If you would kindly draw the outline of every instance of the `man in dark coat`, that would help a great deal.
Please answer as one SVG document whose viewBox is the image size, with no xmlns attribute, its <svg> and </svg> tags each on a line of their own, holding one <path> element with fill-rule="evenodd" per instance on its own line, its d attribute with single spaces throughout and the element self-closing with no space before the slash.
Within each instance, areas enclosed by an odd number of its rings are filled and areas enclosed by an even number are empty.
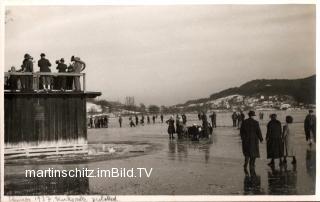
<svg viewBox="0 0 320 202">
<path fill-rule="evenodd" d="M 281 159 L 283 156 L 283 150 L 284 148 L 282 138 L 281 140 L 282 130 L 281 123 L 275 118 L 277 117 L 276 114 L 271 114 L 270 119 L 271 117 L 271 119 L 267 125 L 267 132 L 266 136 L 267 146 L 267 158 L 270 159 L 271 157 L 271 161 L 268 165 L 272 167 L 274 166 L 274 159 L 280 159 L 280 165 L 282 164 L 282 160 Z"/>
<path fill-rule="evenodd" d="M 56 69 L 57 69 L 59 73 L 66 73 L 67 68 L 68 68 L 66 64 L 63 62 L 65 62 L 63 57 L 62 59 L 61 57 L 60 61 L 56 61 L 57 65 Z M 64 76 L 59 76 L 57 79 L 57 89 L 65 90 L 66 88 L 66 77 Z"/>
<path fill-rule="evenodd" d="M 40 72 L 44 72 L 46 73 L 51 72 L 50 65 L 51 67 L 51 64 L 49 60 L 45 58 L 45 54 L 43 53 L 42 52 L 40 56 L 41 58 L 42 59 L 38 60 L 38 65 L 40 68 Z M 41 76 L 40 78 L 42 82 L 43 86 L 43 89 L 48 90 L 49 90 L 49 89 L 51 85 L 51 76 Z"/>
<path fill-rule="evenodd" d="M 212 126 L 214 128 L 216 128 L 216 113 L 213 111 L 212 115 L 210 115 Z"/>
<path fill-rule="evenodd" d="M 174 124 L 175 121 L 174 120 L 172 115 L 169 120 L 166 121 L 166 122 L 168 125 L 168 130 L 167 130 L 169 135 L 169 139 L 174 139 L 173 133 L 174 134 L 176 132 Z"/>
<path fill-rule="evenodd" d="M 315 143 L 316 141 L 316 116 L 314 114 L 313 110 L 309 110 L 309 114 L 306 117 L 304 123 L 304 128 L 306 137 L 306 141 L 310 142 L 309 143 L 309 145 L 312 145 L 312 138 Z"/>
<path fill-rule="evenodd" d="M 247 170 L 247 166 L 249 161 L 250 161 L 250 171 L 252 175 L 256 172 L 254 170 L 255 166 L 255 159 L 260 157 L 259 148 L 259 139 L 262 143 L 263 139 L 261 132 L 258 121 L 257 121 L 252 118 L 256 115 L 254 111 L 250 111 L 248 114 L 249 118 L 245 120 L 241 126 L 240 132 L 242 143 L 242 148 L 243 154 L 245 157 L 244 169 Z"/>
<path fill-rule="evenodd" d="M 161 123 L 163 123 L 163 119 L 164 117 L 162 113 L 160 117 L 161 119 Z"/>
<path fill-rule="evenodd" d="M 233 123 L 233 127 L 236 127 L 237 125 L 237 117 L 238 117 L 236 112 L 233 112 L 232 116 L 231 116 Z"/>
<path fill-rule="evenodd" d="M 135 115 L 135 119 L 136 125 L 137 127 L 139 123 L 139 119 L 137 115 Z"/>
<path fill-rule="evenodd" d="M 118 120 L 119 122 L 120 129 L 122 126 L 122 116 L 120 115 Z"/>
<path fill-rule="evenodd" d="M 22 62 L 21 69 L 17 71 L 19 72 L 33 72 L 33 64 L 32 59 L 33 59 L 29 54 L 25 54 L 24 57 L 23 64 Z M 32 90 L 33 76 L 31 75 L 32 76 L 27 75 L 29 76 L 21 76 L 21 86 L 22 90 Z"/>
<path fill-rule="evenodd" d="M 207 117 L 205 113 L 203 113 L 202 117 L 202 121 L 203 137 L 208 138 L 210 133 L 209 124 L 207 120 Z"/>
</svg>

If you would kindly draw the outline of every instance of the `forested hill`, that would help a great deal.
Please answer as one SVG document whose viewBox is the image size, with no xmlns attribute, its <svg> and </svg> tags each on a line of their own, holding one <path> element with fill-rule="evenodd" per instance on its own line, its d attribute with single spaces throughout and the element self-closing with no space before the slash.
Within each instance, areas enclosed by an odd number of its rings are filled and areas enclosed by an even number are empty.
<svg viewBox="0 0 320 202">
<path fill-rule="evenodd" d="M 305 104 L 315 104 L 316 96 L 316 76 L 314 75 L 309 77 L 301 79 L 291 79 L 293 80 L 285 79 L 265 79 L 253 80 L 244 84 L 239 87 L 230 88 L 210 95 L 210 97 L 187 101 L 184 105 L 194 104 L 201 103 L 208 101 L 213 100 L 231 95 L 238 94 L 246 96 L 265 95 L 265 96 L 280 95 L 288 95 L 293 97 L 297 102 L 301 102 Z"/>
</svg>

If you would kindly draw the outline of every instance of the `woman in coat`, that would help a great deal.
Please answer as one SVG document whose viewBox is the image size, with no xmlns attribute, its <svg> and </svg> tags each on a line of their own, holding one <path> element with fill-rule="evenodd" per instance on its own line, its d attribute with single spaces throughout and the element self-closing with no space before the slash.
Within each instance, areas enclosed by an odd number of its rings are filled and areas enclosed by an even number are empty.
<svg viewBox="0 0 320 202">
<path fill-rule="evenodd" d="M 175 133 L 175 129 L 174 122 L 175 122 L 173 118 L 173 116 L 171 116 L 169 120 L 166 121 L 166 122 L 168 125 L 168 131 L 169 137 L 170 139 L 174 139 L 173 134 Z"/>
<path fill-rule="evenodd" d="M 294 147 L 294 143 L 293 141 L 295 134 L 292 124 L 293 123 L 293 119 L 292 116 L 287 116 L 286 119 L 286 124 L 284 127 L 283 137 L 284 141 L 285 148 L 284 151 L 284 163 L 286 163 L 286 157 L 293 157 L 292 164 L 296 164 L 296 157 L 295 159 L 296 152 Z"/>
<path fill-rule="evenodd" d="M 279 121 L 275 118 L 277 117 L 276 114 L 271 114 L 270 119 L 271 117 L 271 119 L 267 125 L 267 132 L 266 136 L 267 146 L 267 158 L 272 160 L 270 162 L 268 165 L 270 166 L 274 166 L 274 159 L 278 159 L 279 157 L 280 164 L 282 164 L 282 160 L 281 159 L 283 156 L 283 145 L 281 136 L 282 134 L 282 129 L 280 121 Z"/>
</svg>

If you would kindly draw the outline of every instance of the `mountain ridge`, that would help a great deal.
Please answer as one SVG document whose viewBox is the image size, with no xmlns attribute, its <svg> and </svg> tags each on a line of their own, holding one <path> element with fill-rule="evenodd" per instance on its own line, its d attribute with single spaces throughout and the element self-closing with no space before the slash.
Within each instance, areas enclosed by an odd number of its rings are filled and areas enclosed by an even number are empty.
<svg viewBox="0 0 320 202">
<path fill-rule="evenodd" d="M 227 89 L 212 94 L 206 98 L 201 98 L 187 101 L 184 103 L 176 106 L 181 106 L 206 102 L 224 97 L 235 94 L 239 94 L 245 96 L 250 96 L 263 95 L 267 96 L 274 95 L 288 95 L 293 97 L 297 102 L 307 104 L 315 104 L 316 94 L 316 74 L 305 78 L 295 79 L 256 79 L 245 83 L 238 87 L 227 88 Z"/>
</svg>

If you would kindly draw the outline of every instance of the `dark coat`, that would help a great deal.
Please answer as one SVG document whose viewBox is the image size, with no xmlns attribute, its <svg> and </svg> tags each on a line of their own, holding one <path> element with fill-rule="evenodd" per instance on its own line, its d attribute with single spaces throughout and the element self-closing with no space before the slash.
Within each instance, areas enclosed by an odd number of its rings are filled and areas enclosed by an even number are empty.
<svg viewBox="0 0 320 202">
<path fill-rule="evenodd" d="M 310 132 L 314 133 L 315 135 L 316 133 L 316 119 L 315 115 L 308 114 L 305 119 L 304 124 L 304 128 L 307 142 L 310 138 Z"/>
<path fill-rule="evenodd" d="M 59 63 L 57 67 L 55 68 L 59 71 L 57 72 L 66 72 L 67 68 L 68 68 L 66 64 L 62 63 Z"/>
<path fill-rule="evenodd" d="M 21 64 L 22 69 L 21 70 L 25 72 L 33 72 L 33 63 L 32 61 L 28 59 L 24 59 L 23 62 L 22 66 Z"/>
<path fill-rule="evenodd" d="M 259 125 L 259 123 L 255 120 L 251 118 L 249 118 L 245 120 L 241 126 L 240 133 L 242 141 L 242 145 L 243 155 L 247 157 L 253 158 L 260 157 L 259 148 L 259 140 L 262 141 L 263 141 L 262 135 L 261 132 Z"/>
<path fill-rule="evenodd" d="M 176 122 L 172 119 L 167 120 L 166 122 L 168 125 L 168 134 L 174 134 L 175 133 L 175 129 L 174 122 Z"/>
<path fill-rule="evenodd" d="M 275 119 L 271 119 L 267 125 L 267 132 L 266 136 L 267 146 L 267 158 L 278 158 L 283 157 L 284 147 L 283 142 L 281 137 L 282 133 L 282 129 L 280 121 L 279 121 Z"/>
<path fill-rule="evenodd" d="M 51 72 L 50 68 L 48 68 L 52 65 L 51 64 L 48 59 L 44 58 L 42 58 L 38 61 L 38 65 L 40 68 L 40 72 Z"/>
</svg>

